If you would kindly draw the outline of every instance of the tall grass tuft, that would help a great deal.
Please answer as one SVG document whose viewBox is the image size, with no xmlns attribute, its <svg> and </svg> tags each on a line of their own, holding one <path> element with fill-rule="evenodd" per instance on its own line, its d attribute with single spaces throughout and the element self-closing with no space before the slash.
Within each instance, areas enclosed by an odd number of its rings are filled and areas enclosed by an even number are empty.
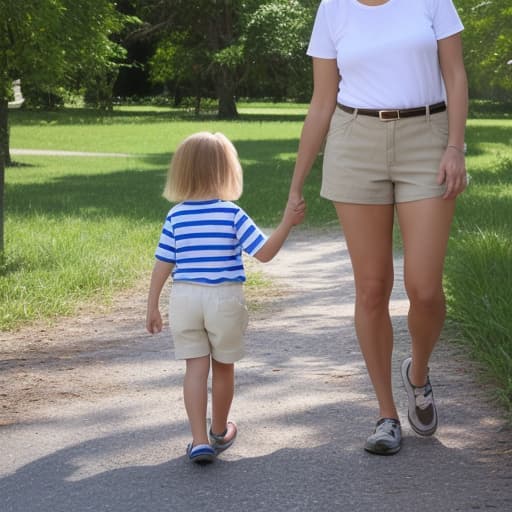
<svg viewBox="0 0 512 512">
<path fill-rule="evenodd" d="M 512 302 L 511 298 L 512 282 L 512 122 L 495 119 L 470 120 L 467 133 L 468 151 L 467 166 L 472 178 L 470 186 L 458 200 L 457 213 L 449 247 L 445 276 L 449 313 L 449 318 L 459 331 L 464 344 L 468 345 L 474 359 L 482 363 L 482 367 L 489 380 L 493 382 L 496 393 L 512 420 Z"/>
<path fill-rule="evenodd" d="M 93 219 L 80 219 L 69 216 L 54 218 L 47 215 L 34 215 L 29 223 L 13 221 L 7 227 L 15 231 L 17 239 L 15 244 L 8 239 L 8 245 L 13 247 L 6 251 L 3 263 L 0 267 L 0 326 L 4 329 L 12 328 L 24 322 L 72 313 L 78 305 L 87 300 L 103 304 L 108 303 L 115 291 L 131 284 L 149 267 L 148 253 L 140 248 L 149 244 L 151 231 L 146 223 L 141 222 L 128 224 L 125 220 L 117 218 Z"/>
<path fill-rule="evenodd" d="M 448 263 L 447 295 L 450 307 L 450 318 L 456 325 L 465 343 L 469 345 L 473 357 L 483 365 L 496 386 L 496 394 L 510 412 L 512 409 L 512 322 L 511 305 L 509 292 L 512 288 L 512 245 L 510 239 L 499 233 L 488 233 L 478 230 L 473 233 L 467 233 L 454 241 L 450 250 L 453 254 Z"/>
</svg>

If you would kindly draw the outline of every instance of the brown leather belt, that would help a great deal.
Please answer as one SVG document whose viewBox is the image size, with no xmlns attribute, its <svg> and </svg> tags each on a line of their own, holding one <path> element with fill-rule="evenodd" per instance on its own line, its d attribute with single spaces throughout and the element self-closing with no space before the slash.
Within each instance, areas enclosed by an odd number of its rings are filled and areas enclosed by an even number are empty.
<svg viewBox="0 0 512 512">
<path fill-rule="evenodd" d="M 445 102 L 440 102 L 426 107 L 422 107 L 406 109 L 396 110 L 391 109 L 381 110 L 363 109 L 350 107 L 339 103 L 337 105 L 340 109 L 350 114 L 352 114 L 357 111 L 357 114 L 379 118 L 381 121 L 396 120 L 409 117 L 422 116 L 426 115 L 428 110 L 430 114 L 438 113 L 446 110 L 446 106 Z"/>
</svg>

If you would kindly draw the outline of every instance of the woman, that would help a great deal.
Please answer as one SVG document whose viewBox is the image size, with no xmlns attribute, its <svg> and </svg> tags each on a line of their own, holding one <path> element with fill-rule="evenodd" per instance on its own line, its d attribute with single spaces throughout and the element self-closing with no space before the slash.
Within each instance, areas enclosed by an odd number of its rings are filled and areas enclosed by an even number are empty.
<svg viewBox="0 0 512 512">
<path fill-rule="evenodd" d="M 456 197 L 465 189 L 467 182 L 464 159 L 464 134 L 467 111 L 467 82 L 464 68 L 460 33 L 463 27 L 451 0 L 323 0 L 319 6 L 308 50 L 313 59 L 314 91 L 303 129 L 289 195 L 289 206 L 300 205 L 304 182 L 326 136 L 321 195 L 333 202 L 345 236 L 352 263 L 356 288 L 355 321 L 356 332 L 379 405 L 379 417 L 374 431 L 367 439 L 365 450 L 378 454 L 394 454 L 401 448 L 401 427 L 392 392 L 391 368 L 393 340 L 389 303 L 393 280 L 392 230 L 396 211 L 403 242 L 405 287 L 410 303 L 408 322 L 412 347 L 411 356 L 403 362 L 401 372 L 409 398 L 408 419 L 413 429 L 420 435 L 433 435 L 437 427 L 437 413 L 428 374 L 429 359 L 442 329 L 445 317 L 445 303 L 442 282 L 443 266 Z"/>
</svg>

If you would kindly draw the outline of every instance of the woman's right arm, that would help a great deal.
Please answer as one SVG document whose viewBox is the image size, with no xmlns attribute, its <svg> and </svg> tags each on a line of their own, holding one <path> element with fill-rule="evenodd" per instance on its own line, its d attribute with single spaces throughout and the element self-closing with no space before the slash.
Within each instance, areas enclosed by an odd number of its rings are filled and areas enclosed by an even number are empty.
<svg viewBox="0 0 512 512">
<path fill-rule="evenodd" d="M 327 59 L 313 58 L 313 67 L 314 89 L 308 112 L 304 122 L 299 144 L 297 157 L 289 193 L 288 207 L 295 208 L 302 199 L 302 191 L 305 180 L 313 165 L 327 133 L 332 115 L 336 106 L 338 89 L 340 78 L 336 59 Z"/>
</svg>

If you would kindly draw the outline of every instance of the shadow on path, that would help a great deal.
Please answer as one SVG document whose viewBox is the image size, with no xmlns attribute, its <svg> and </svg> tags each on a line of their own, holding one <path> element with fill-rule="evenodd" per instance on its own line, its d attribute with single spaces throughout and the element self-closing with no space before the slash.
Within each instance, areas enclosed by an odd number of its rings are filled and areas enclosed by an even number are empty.
<svg viewBox="0 0 512 512">
<path fill-rule="evenodd" d="M 56 338 L 41 355 L 44 341 L 23 359 L 13 358 L 1 367 L 4 392 L 17 392 L 21 403 L 29 385 L 40 390 L 37 401 L 19 410 L 17 422 L 0 427 L 0 508 L 1 512 L 170 511 L 318 511 L 329 510 L 372 511 L 413 510 L 418 512 L 487 510 L 508 511 L 512 509 L 512 438 L 489 400 L 487 392 L 476 383 L 466 356 L 443 340 L 434 354 L 431 371 L 442 423 L 435 438 L 420 439 L 411 432 L 406 419 L 406 397 L 399 380 L 398 366 L 409 350 L 406 322 L 407 301 L 404 297 L 400 257 L 396 259 L 396 283 L 391 306 L 396 338 L 393 382 L 404 429 L 404 444 L 400 453 L 390 458 L 370 455 L 361 448 L 376 419 L 376 405 L 352 326 L 353 286 L 345 244 L 339 232 L 309 232 L 297 230 L 274 262 L 260 268 L 278 284 L 281 292 L 261 313 L 254 314 L 247 335 L 248 355 L 238 366 L 237 389 L 232 413 L 241 430 L 236 444 L 209 467 L 191 465 L 183 455 L 190 438 L 181 396 L 183 364 L 174 360 L 168 332 L 152 337 L 143 332 L 145 291 L 130 298 L 129 303 L 103 316 L 69 320 L 47 333 Z"/>
</svg>

